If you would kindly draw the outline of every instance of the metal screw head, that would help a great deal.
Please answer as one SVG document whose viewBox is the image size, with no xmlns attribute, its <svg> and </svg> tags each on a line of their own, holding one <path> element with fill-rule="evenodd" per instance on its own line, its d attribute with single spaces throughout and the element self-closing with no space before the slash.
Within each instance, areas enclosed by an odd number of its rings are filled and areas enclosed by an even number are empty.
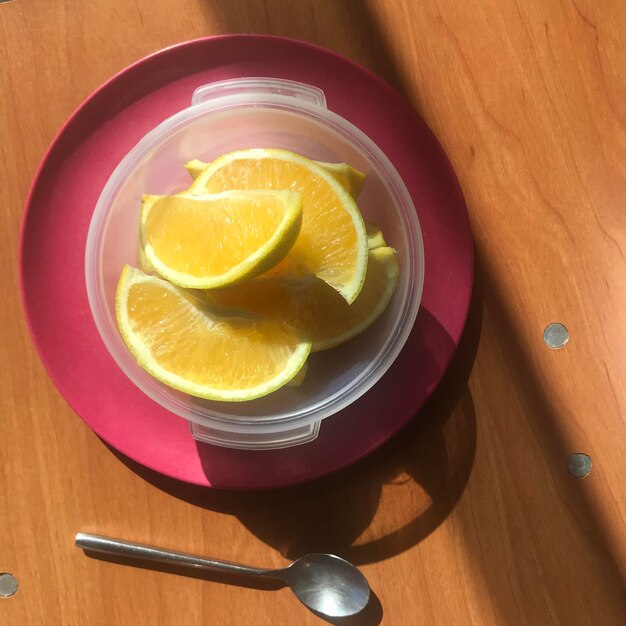
<svg viewBox="0 0 626 626">
<path fill-rule="evenodd" d="M 568 462 L 568 472 L 573 476 L 580 479 L 586 477 L 590 472 L 592 468 L 592 460 L 587 454 L 581 453 L 575 453 L 570 456 Z"/>
<path fill-rule="evenodd" d="M 16 577 L 9 573 L 0 573 L 0 597 L 5 597 L 7 598 L 13 596 L 17 592 L 18 588 L 18 583 Z"/>
<path fill-rule="evenodd" d="M 567 328 L 562 323 L 550 323 L 545 329 L 543 335 L 544 341 L 549 348 L 553 349 L 561 349 L 569 340 L 569 333 Z"/>
</svg>

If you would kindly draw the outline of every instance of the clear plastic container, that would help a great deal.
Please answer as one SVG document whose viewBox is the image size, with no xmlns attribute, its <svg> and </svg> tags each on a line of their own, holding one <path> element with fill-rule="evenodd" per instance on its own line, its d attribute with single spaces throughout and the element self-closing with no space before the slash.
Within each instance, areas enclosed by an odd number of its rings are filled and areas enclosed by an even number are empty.
<svg viewBox="0 0 626 626">
<path fill-rule="evenodd" d="M 195 439 L 228 447 L 252 449 L 279 448 L 306 443 L 317 437 L 321 421 L 348 406 L 375 384 L 394 361 L 408 337 L 418 310 L 424 278 L 424 258 L 421 232 L 413 203 L 398 173 L 379 148 L 359 129 L 327 108 L 323 92 L 314 87 L 287 80 L 256 78 L 224 81 L 200 87 L 194 93 L 191 106 L 163 122 L 143 138 L 120 163 L 105 186 L 95 208 L 88 235 L 85 261 L 87 292 L 95 323 L 111 355 L 134 384 L 161 406 L 189 421 Z M 363 216 L 381 226 L 388 244 L 397 249 L 400 272 L 399 285 L 386 311 L 366 332 L 336 348 L 310 356 L 307 376 L 301 387 L 285 387 L 263 398 L 243 403 L 214 402 L 186 395 L 158 382 L 138 366 L 122 340 L 115 319 L 115 290 L 124 264 L 138 265 L 138 225 L 141 194 L 169 194 L 185 189 L 192 182 L 182 164 L 196 157 L 207 162 L 229 151 L 251 147 L 284 148 L 320 161 L 346 162 L 365 173 L 366 181 L 358 201 Z"/>
</svg>

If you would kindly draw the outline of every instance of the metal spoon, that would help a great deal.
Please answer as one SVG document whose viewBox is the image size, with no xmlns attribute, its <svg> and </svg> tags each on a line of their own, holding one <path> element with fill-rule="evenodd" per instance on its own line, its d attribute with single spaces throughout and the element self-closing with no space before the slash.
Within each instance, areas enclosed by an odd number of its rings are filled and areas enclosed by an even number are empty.
<svg viewBox="0 0 626 626">
<path fill-rule="evenodd" d="M 214 572 L 240 575 L 281 581 L 290 587 L 298 599 L 311 610 L 328 617 L 346 617 L 357 613 L 364 609 L 369 600 L 370 590 L 367 580 L 355 566 L 340 557 L 329 554 L 311 554 L 302 556 L 285 568 L 277 569 L 260 569 L 206 558 L 186 553 L 178 552 L 132 542 L 80 532 L 76 534 L 75 542 L 76 546 L 90 551 L 140 560 L 144 560 Z"/>
</svg>

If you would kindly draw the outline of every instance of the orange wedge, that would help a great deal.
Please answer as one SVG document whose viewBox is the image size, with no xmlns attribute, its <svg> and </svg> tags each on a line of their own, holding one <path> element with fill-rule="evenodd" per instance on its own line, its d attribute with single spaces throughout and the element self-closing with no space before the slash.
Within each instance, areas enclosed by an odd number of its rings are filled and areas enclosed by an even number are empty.
<svg viewBox="0 0 626 626">
<path fill-rule="evenodd" d="M 348 304 L 337 292 L 315 276 L 310 275 L 276 274 L 264 275 L 242 284 L 227 288 L 214 290 L 206 294 L 210 302 L 223 307 L 230 307 L 245 310 L 281 321 L 312 337 L 312 351 L 320 351 L 336 346 L 361 333 L 373 323 L 386 308 L 397 286 L 399 273 L 395 249 L 388 247 L 380 247 L 370 251 L 366 279 L 360 294 L 352 304 Z"/>
<path fill-rule="evenodd" d="M 365 225 L 353 198 L 335 178 L 314 161 L 284 150 L 266 149 L 249 149 L 226 154 L 208 165 L 193 182 L 188 192 L 199 195 L 219 193 L 226 190 L 243 189 L 265 189 L 274 190 L 287 189 L 301 194 L 303 203 L 302 227 L 296 242 L 286 258 L 288 263 L 316 276 L 340 293 L 349 304 L 356 299 L 364 282 L 367 265 L 368 244 Z"/>
<path fill-rule="evenodd" d="M 266 395 L 288 383 L 297 376 L 305 363 L 311 347 L 310 339 L 304 334 L 278 320 L 271 320 L 252 314 L 225 312 L 210 306 L 206 301 L 155 276 L 149 276 L 134 268 L 125 266 L 116 293 L 116 312 L 119 329 L 127 346 L 139 364 L 156 379 L 172 387 L 197 397 L 223 401 L 246 401 Z"/>
<path fill-rule="evenodd" d="M 153 268 L 163 277 L 182 287 L 202 289 L 234 284 L 259 274 L 275 265 L 290 251 L 299 234 L 302 221 L 302 200 L 300 194 L 290 191 L 227 191 L 217 194 L 200 196 L 185 194 L 166 196 L 144 196 L 141 217 L 141 250 L 145 258 L 141 265 Z"/>
</svg>

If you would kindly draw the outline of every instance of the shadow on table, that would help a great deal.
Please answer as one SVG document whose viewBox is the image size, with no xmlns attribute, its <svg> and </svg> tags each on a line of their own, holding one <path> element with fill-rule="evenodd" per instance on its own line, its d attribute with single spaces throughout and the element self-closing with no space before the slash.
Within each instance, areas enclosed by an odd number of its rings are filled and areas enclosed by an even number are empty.
<svg viewBox="0 0 626 626">
<path fill-rule="evenodd" d="M 333 552 L 360 566 L 394 556 L 412 547 L 436 529 L 452 511 L 467 484 L 474 458 L 476 445 L 476 420 L 472 399 L 466 384 L 476 354 L 482 319 L 480 290 L 475 288 L 466 328 L 452 363 L 435 392 L 417 416 L 390 441 L 368 457 L 347 468 L 327 477 L 299 486 L 267 491 L 224 491 L 186 484 L 153 472 L 111 449 L 114 454 L 134 472 L 159 489 L 197 506 L 236 516 L 255 535 L 291 560 L 310 552 Z M 373 626 L 382 621 L 383 609 L 373 589 L 369 605 L 358 616 L 327 621 L 337 624 Z M 256 581 L 243 581 L 221 575 L 191 572 L 187 569 L 146 563 L 143 567 L 210 580 L 259 587 Z M 99 557 L 119 563 L 136 564 L 117 557 Z"/>
<path fill-rule="evenodd" d="M 594 502 L 594 485 L 587 479 L 582 482 L 569 475 L 566 468 L 569 455 L 576 451 L 577 445 L 563 429 L 553 411 L 554 401 L 550 394 L 549 381 L 545 380 L 529 360 L 528 351 L 521 337 L 501 286 L 481 253 L 477 249 L 475 268 L 482 278 L 485 315 L 490 332 L 485 341 L 496 342 L 503 348 L 499 360 L 502 371 L 493 376 L 493 382 L 504 386 L 498 395 L 509 398 L 523 407 L 520 413 L 536 440 L 536 449 L 529 452 L 538 454 L 550 469 L 553 484 L 538 482 L 532 485 L 533 492 L 526 496 L 530 501 L 548 503 L 557 495 L 559 500 L 567 506 L 562 521 L 564 534 L 571 531 L 570 526 L 574 523 L 576 530 L 584 529 L 584 545 L 577 549 L 587 551 L 595 561 L 593 571 L 588 571 L 573 551 L 570 556 L 562 557 L 562 566 L 558 571 L 560 585 L 570 590 L 561 597 L 568 597 L 574 592 L 584 598 L 594 598 L 596 604 L 590 602 L 586 613 L 579 614 L 580 623 L 622 624 L 626 609 L 626 595 L 624 591 L 624 579 L 616 556 L 620 551 L 610 543 L 611 527 L 599 512 Z M 487 565 L 491 562 L 487 554 L 478 569 L 484 579 L 505 623 L 520 623 L 520 609 L 513 597 L 506 577 L 512 574 Z M 525 555 L 537 549 L 533 535 L 510 537 L 512 552 L 510 558 L 521 561 Z M 513 458 L 502 468 L 514 478 L 520 473 L 519 482 L 523 483 L 524 466 Z M 500 504 L 507 515 L 513 515 L 515 503 L 513 497 L 509 503 L 505 498 Z M 564 550 L 564 540 L 557 536 L 554 546 L 555 553 Z M 474 511 L 475 519 L 480 519 L 487 507 L 483 505 Z M 537 583 L 540 595 L 548 591 L 547 582 Z M 592 611 L 602 612 L 602 617 L 593 617 Z M 473 540 L 472 533 L 467 532 L 466 542 Z M 560 619 L 560 615 L 552 615 L 550 621 Z M 562 516 L 556 505 L 553 512 Z M 530 455 L 524 463 L 532 463 Z"/>
<path fill-rule="evenodd" d="M 398 552 L 427 535 L 447 516 L 462 492 L 474 458 L 476 436 L 474 407 L 465 383 L 475 350 L 471 321 L 458 357 L 436 393 L 420 415 L 393 440 L 369 458 L 343 473 L 302 489 L 296 501 L 310 515 L 320 506 L 338 507 L 328 519 L 318 511 L 315 520 L 323 520 L 313 530 L 312 538 L 280 546 L 287 556 L 307 543 L 335 545 L 345 547 L 344 555 L 363 564 Z M 615 607 L 624 606 L 622 576 L 615 556 L 619 551 L 610 545 L 611 533 L 606 521 L 596 511 L 588 485 L 571 479 L 565 469 L 566 459 L 574 450 L 550 409 L 552 404 L 546 384 L 530 362 L 496 275 L 479 255 L 476 272 L 483 285 L 485 312 L 489 311 L 489 338 L 502 346 L 502 376 L 509 381 L 505 391 L 522 403 L 524 416 L 537 441 L 538 451 L 552 466 L 559 495 L 589 539 L 585 547 L 596 554 L 601 581 L 589 579 L 564 559 L 559 585 L 586 596 L 589 585 L 605 591 Z M 385 27 L 374 3 L 365 1 L 355 10 L 354 3 L 333 0 L 316 3 L 281 3 L 281 10 L 268 15 L 266 3 L 253 3 L 237 0 L 227 3 L 203 0 L 207 21 L 218 24 L 222 32 L 259 32 L 259 24 L 265 25 L 263 33 L 303 39 L 345 53 L 383 77 L 421 111 L 412 79 L 404 74 L 393 52 L 392 34 Z M 360 527 L 366 529 L 365 521 L 377 510 L 384 510 L 384 497 L 406 497 L 406 504 L 426 508 L 420 516 L 389 533 L 355 535 L 356 527 L 343 535 L 333 515 L 353 515 L 340 500 L 356 492 L 362 500 L 355 513 L 362 516 Z M 509 587 L 512 572 L 492 570 L 488 557 L 473 560 L 477 571 L 487 584 L 489 595 L 506 623 L 520 623 L 520 613 Z M 276 507 L 277 514 L 289 517 L 281 522 L 283 538 L 294 534 L 292 525 L 306 521 L 305 514 L 290 511 L 288 491 L 274 494 L 251 495 L 261 506 Z M 236 513 L 244 523 L 275 546 L 282 541 L 263 519 L 266 513 L 243 509 Z M 515 552 L 506 559 L 523 560 L 525 551 L 534 552 L 537 546 L 518 536 Z M 533 484 L 537 500 L 549 501 L 554 495 L 548 485 Z M 523 470 L 510 461 L 505 465 L 514 477 Z M 319 5 L 326 24 L 316 23 L 316 9 Z M 420 36 L 418 23 L 413 25 L 416 37 Z M 506 515 L 511 505 L 503 501 Z M 494 504 L 486 502 L 485 511 Z M 412 489 L 395 488 L 410 485 Z"/>
<path fill-rule="evenodd" d="M 469 340 L 461 346 L 458 357 L 436 393 L 414 420 L 389 442 L 367 458 L 335 474 L 304 485 L 273 491 L 251 493 L 244 499 L 230 499 L 227 509 L 258 537 L 290 560 L 308 552 L 328 552 L 337 553 L 358 565 L 379 561 L 409 549 L 435 529 L 453 509 L 468 479 L 474 456 L 476 437 L 475 417 L 471 397 L 465 385 L 475 350 Z M 421 356 L 427 352 L 415 352 Z"/>
<path fill-rule="evenodd" d="M 270 13 L 266 2 L 251 2 L 247 0 L 231 0 L 227 2 L 218 2 L 214 0 L 198 0 L 209 24 L 219 27 L 221 33 L 249 33 L 282 36 L 310 42 L 349 56 L 380 76 L 401 93 L 408 95 L 411 85 L 398 69 L 389 44 L 391 39 L 379 28 L 376 16 L 367 2 L 353 2 L 349 0 L 316 0 L 312 2 L 280 2 L 280 6 Z M 413 96 L 411 104 L 419 109 L 419 104 Z M 318 22 L 322 15 L 324 23 Z"/>
<path fill-rule="evenodd" d="M 360 566 L 388 558 L 411 547 L 428 535 L 449 515 L 462 493 L 471 471 L 476 447 L 476 421 L 472 399 L 466 384 L 476 353 L 482 318 L 480 290 L 475 288 L 466 328 L 452 363 L 435 392 L 418 415 L 390 441 L 368 457 L 339 472 L 303 485 L 267 491 L 226 491 L 191 485 L 158 474 L 112 451 L 133 471 L 158 488 L 195 505 L 236 516 L 255 535 L 290 560 L 309 552 L 333 552 Z"/>
</svg>

